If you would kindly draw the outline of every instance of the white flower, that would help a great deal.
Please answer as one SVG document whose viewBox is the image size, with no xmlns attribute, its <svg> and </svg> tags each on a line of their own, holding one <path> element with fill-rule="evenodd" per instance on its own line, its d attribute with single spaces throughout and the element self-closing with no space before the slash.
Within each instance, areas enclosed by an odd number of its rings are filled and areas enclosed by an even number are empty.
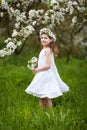
<svg viewBox="0 0 87 130">
<path fill-rule="evenodd" d="M 37 57 L 33 57 L 30 61 L 32 64 L 38 61 Z"/>
<path fill-rule="evenodd" d="M 77 16 L 74 16 L 72 19 L 72 21 L 71 26 L 74 26 L 77 21 Z"/>
<path fill-rule="evenodd" d="M 13 39 L 9 38 L 4 41 L 6 43 L 7 43 Z"/>
<path fill-rule="evenodd" d="M 72 1 L 69 1 L 68 4 L 70 6 L 72 6 L 73 2 L 72 4 Z"/>
<path fill-rule="evenodd" d="M 3 12 L 1 12 L 0 15 L 2 18 L 4 16 Z"/>
<path fill-rule="evenodd" d="M 35 26 L 36 22 L 37 21 L 32 21 L 32 25 Z"/>
<path fill-rule="evenodd" d="M 17 4 L 17 7 L 20 7 L 20 4 Z"/>
<path fill-rule="evenodd" d="M 3 48 L 1 51 L 0 49 L 0 57 L 4 57 L 6 52 L 5 50 L 4 52 Z"/>
<path fill-rule="evenodd" d="M 7 9 L 8 11 L 9 8 L 8 3 L 4 0 L 2 0 L 1 3 L 1 5 L 3 9 Z"/>
<path fill-rule="evenodd" d="M 35 69 L 37 67 L 38 61 L 37 57 L 34 57 L 28 61 L 27 67 L 31 70 Z"/>
<path fill-rule="evenodd" d="M 44 12 L 44 10 L 42 9 L 37 11 L 41 14 L 45 13 Z"/>
<path fill-rule="evenodd" d="M 19 36 L 23 36 L 24 40 L 31 34 L 32 34 L 34 30 L 33 26 L 29 25 L 23 28 L 22 29 L 21 31 L 20 29 Z"/>
<path fill-rule="evenodd" d="M 29 17 L 31 20 L 33 16 L 34 18 L 36 15 L 36 11 L 34 10 L 30 10 L 29 13 Z"/>
<path fill-rule="evenodd" d="M 16 22 L 18 23 L 15 23 L 15 27 L 17 30 L 20 26 L 20 22 Z"/>
<path fill-rule="evenodd" d="M 51 0 L 51 6 L 52 6 L 58 3 L 58 1 L 56 0 Z"/>
<path fill-rule="evenodd" d="M 13 7 L 10 7 L 10 11 L 11 13 L 15 13 L 15 12 Z"/>
<path fill-rule="evenodd" d="M 23 43 L 21 41 L 17 41 L 17 46 L 19 46 Z"/>
<path fill-rule="evenodd" d="M 9 42 L 6 47 L 9 49 L 15 50 L 17 46 L 12 42 Z"/>
<path fill-rule="evenodd" d="M 79 4 L 75 1 L 74 0 L 73 5 L 77 5 Z"/>
<path fill-rule="evenodd" d="M 40 30 L 40 36 L 45 33 L 46 34 L 52 38 L 53 38 L 54 42 L 56 41 L 56 38 L 53 32 L 48 28 L 44 28 Z"/>
<path fill-rule="evenodd" d="M 12 35 L 12 37 L 16 37 L 18 34 L 18 33 L 14 28 Z"/>
<path fill-rule="evenodd" d="M 10 49 L 9 48 L 7 52 L 6 50 L 6 55 L 11 55 L 14 51 Z"/>
<path fill-rule="evenodd" d="M 62 12 L 58 12 L 58 10 L 55 14 L 57 20 L 58 19 L 60 21 L 64 21 L 64 17 Z"/>
<path fill-rule="evenodd" d="M 35 66 L 34 64 L 31 64 L 31 69 L 34 70 Z"/>
<path fill-rule="evenodd" d="M 21 15 L 20 10 L 16 9 L 14 13 L 16 14 L 14 15 L 20 15 L 20 13 Z"/>
<path fill-rule="evenodd" d="M 70 15 L 73 14 L 74 10 L 73 6 L 73 2 L 72 1 L 68 1 L 70 2 L 67 2 L 67 7 L 70 12 Z"/>
<path fill-rule="evenodd" d="M 77 8 L 79 12 L 82 12 L 86 10 L 87 9 L 83 7 L 79 7 L 79 5 Z"/>
</svg>

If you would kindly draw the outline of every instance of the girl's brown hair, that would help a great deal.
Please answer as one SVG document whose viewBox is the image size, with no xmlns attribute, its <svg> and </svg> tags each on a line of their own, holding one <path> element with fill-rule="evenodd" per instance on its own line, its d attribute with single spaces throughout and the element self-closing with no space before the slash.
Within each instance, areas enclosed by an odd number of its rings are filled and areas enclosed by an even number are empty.
<svg viewBox="0 0 87 130">
<path fill-rule="evenodd" d="M 56 43 L 51 42 L 50 44 L 50 48 L 51 48 L 55 56 L 58 56 L 58 47 L 54 44 Z"/>
<path fill-rule="evenodd" d="M 52 38 L 49 36 L 47 36 L 51 39 L 52 39 L 52 42 L 50 42 L 49 46 L 52 50 L 55 56 L 58 56 L 58 51 L 59 53 L 58 48 L 57 46 L 56 46 Z"/>
</svg>

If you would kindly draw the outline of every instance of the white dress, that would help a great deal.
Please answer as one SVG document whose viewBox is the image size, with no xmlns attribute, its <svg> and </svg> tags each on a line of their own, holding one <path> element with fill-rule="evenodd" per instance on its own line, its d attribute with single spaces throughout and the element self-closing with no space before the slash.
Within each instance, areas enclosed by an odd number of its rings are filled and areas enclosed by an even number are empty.
<svg viewBox="0 0 87 130">
<path fill-rule="evenodd" d="M 25 92 L 29 93 L 27 94 L 32 94 L 32 95 L 40 98 L 44 98 L 46 97 L 51 98 L 55 98 L 62 95 L 64 93 L 62 92 L 66 92 L 69 91 L 69 87 L 66 85 L 67 84 L 63 82 L 58 73 L 55 63 L 54 59 L 54 55 L 52 54 L 51 66 L 50 69 L 36 73 L 32 81 L 29 86 L 25 89 Z M 46 61 L 45 58 L 45 52 L 46 48 L 44 49 L 42 49 L 40 53 L 38 63 L 38 67 L 44 66 Z"/>
</svg>

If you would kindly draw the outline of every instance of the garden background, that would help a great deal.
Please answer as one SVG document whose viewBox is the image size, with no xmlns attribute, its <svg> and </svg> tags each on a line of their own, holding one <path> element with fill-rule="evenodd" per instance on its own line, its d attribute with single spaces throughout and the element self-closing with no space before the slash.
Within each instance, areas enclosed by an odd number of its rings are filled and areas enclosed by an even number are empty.
<svg viewBox="0 0 87 130">
<path fill-rule="evenodd" d="M 55 60 L 58 71 L 63 81 L 67 83 L 70 89 L 70 91 L 66 93 L 64 93 L 64 95 L 52 100 L 53 104 L 53 111 L 50 111 L 47 107 L 45 111 L 43 113 L 39 107 L 38 100 L 38 98 L 32 96 L 25 93 L 25 90 L 32 80 L 34 76 L 33 72 L 27 68 L 27 64 L 28 60 L 32 58 L 34 56 L 38 57 L 38 55 L 41 49 L 41 47 L 38 33 L 41 27 L 42 29 L 42 25 L 38 27 L 37 25 L 36 30 L 36 32 L 30 35 L 27 39 L 22 45 L 18 47 L 12 55 L 8 55 L 3 57 L 0 57 L 0 130 L 56 130 L 86 130 L 87 128 L 87 21 L 84 22 L 84 24 L 72 27 L 71 29 L 69 26 L 70 21 L 70 16 L 68 16 L 68 22 L 67 20 L 62 23 L 57 27 L 54 29 L 57 36 L 57 38 L 56 45 L 57 45 L 59 49 L 59 53 L 58 57 L 55 57 Z M 11 36 L 13 27 L 14 25 L 14 21 L 10 20 L 9 15 L 5 14 L 4 17 L 0 17 L 0 49 L 4 48 L 7 44 L 3 41 L 7 38 Z M 33 2 L 33 8 L 37 8 L 39 9 L 43 7 L 46 8 L 44 4 L 35 4 L 35 6 Z M 81 18 L 87 20 L 87 9 L 85 12 L 86 15 L 80 14 L 78 20 L 81 20 Z M 14 2 L 12 0 L 7 1 L 13 5 Z M 85 3 L 86 8 L 87 7 L 87 3 Z M 0 11 L 2 11 L 1 8 L 0 6 Z"/>
</svg>

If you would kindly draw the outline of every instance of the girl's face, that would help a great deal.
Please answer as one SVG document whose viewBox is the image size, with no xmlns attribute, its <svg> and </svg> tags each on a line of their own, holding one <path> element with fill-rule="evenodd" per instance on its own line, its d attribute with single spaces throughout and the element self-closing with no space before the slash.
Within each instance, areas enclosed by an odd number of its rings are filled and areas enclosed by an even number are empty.
<svg viewBox="0 0 87 130">
<path fill-rule="evenodd" d="M 42 46 L 45 47 L 49 45 L 52 40 L 52 39 L 49 38 L 46 34 L 42 34 L 40 38 Z"/>
</svg>

